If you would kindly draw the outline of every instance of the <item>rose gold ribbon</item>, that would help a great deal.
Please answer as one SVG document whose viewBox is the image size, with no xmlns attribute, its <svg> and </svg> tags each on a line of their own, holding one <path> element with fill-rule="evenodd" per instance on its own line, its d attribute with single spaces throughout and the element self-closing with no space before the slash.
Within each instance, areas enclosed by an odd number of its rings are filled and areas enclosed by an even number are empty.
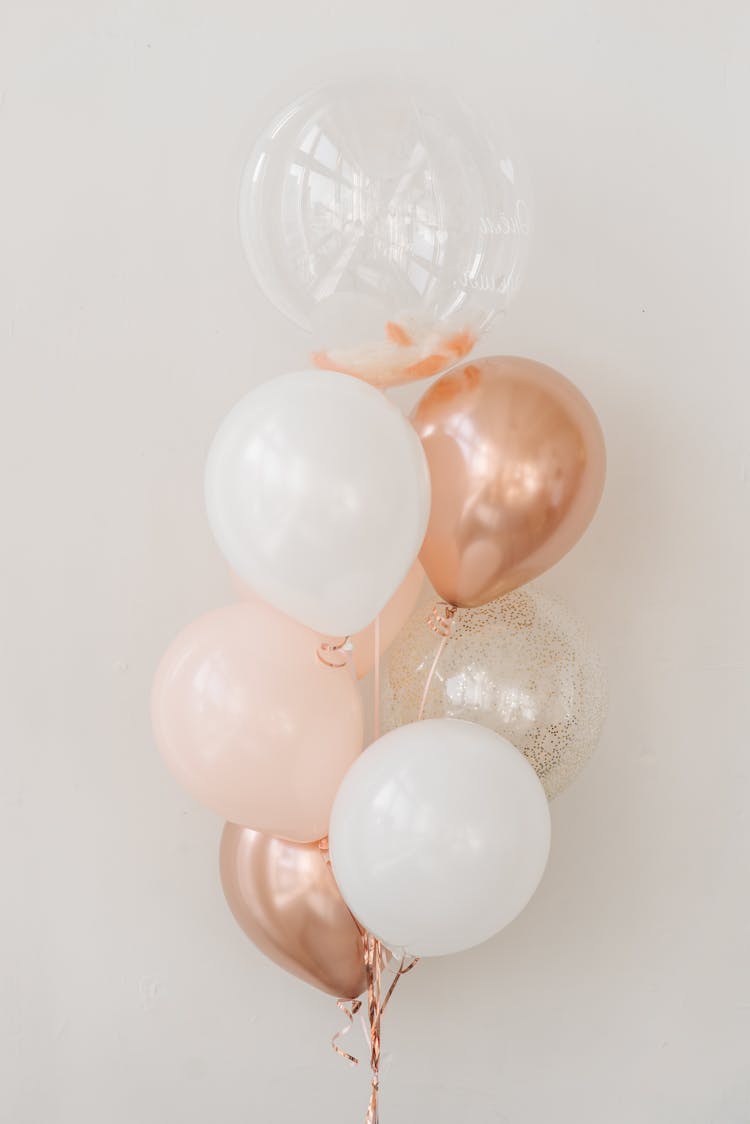
<svg viewBox="0 0 750 1124">
<path fill-rule="evenodd" d="M 367 1010 L 370 1033 L 370 1061 L 371 1079 L 369 1100 L 364 1124 L 378 1124 L 379 1116 L 380 1066 L 381 1060 L 381 1025 L 383 1016 L 400 979 L 416 966 L 418 958 L 403 957 L 383 998 L 382 991 L 382 970 L 384 962 L 384 950 L 381 942 L 366 931 L 363 935 L 363 953 L 368 983 L 367 992 Z M 339 999 L 336 1006 L 347 1016 L 348 1024 L 332 1037 L 332 1046 L 336 1053 L 350 1064 L 358 1065 L 360 1060 L 340 1047 L 339 1042 L 351 1029 L 355 1017 L 361 1009 L 363 1003 L 358 999 L 350 1001 Z"/>
<path fill-rule="evenodd" d="M 380 1017 L 384 1014 L 393 993 L 400 979 L 414 968 L 420 962 L 418 957 L 409 958 L 405 956 L 401 960 L 400 965 L 395 974 L 385 998 L 380 1007 Z"/>
<path fill-rule="evenodd" d="M 340 1040 L 350 1033 L 355 1017 L 363 1006 L 359 998 L 352 1000 L 337 999 L 338 1007 L 346 1017 L 348 1021 L 346 1025 L 334 1034 L 331 1041 L 332 1048 L 342 1059 L 355 1066 L 359 1064 L 359 1059 L 341 1048 L 339 1044 Z"/>
<path fill-rule="evenodd" d="M 369 1101 L 365 1120 L 366 1124 L 378 1124 L 381 1050 L 381 1026 L 382 1018 L 398 983 L 418 962 L 416 958 L 402 958 L 384 997 L 382 993 L 382 971 L 384 963 L 384 948 L 380 940 L 363 930 L 363 952 L 367 981 L 367 1010 L 369 1026 L 371 1083 Z M 427 682 L 420 712 L 421 717 L 429 688 L 442 650 L 450 634 L 455 607 L 438 602 L 431 613 L 431 626 L 441 637 L 441 643 Z M 361 999 L 350 1000 L 338 999 L 337 1004 L 349 1022 L 333 1036 L 331 1044 L 336 1053 L 350 1064 L 358 1065 L 360 1060 L 340 1047 L 339 1042 L 351 1029 L 355 1017 L 362 1008 Z M 380 717 L 380 617 L 375 620 L 374 637 L 374 672 L 373 735 L 375 740 L 379 737 Z M 336 645 L 322 645 L 317 657 L 330 666 L 343 666 L 329 661 L 320 653 L 341 652 L 346 642 Z M 327 838 L 319 844 L 325 854 L 327 850 Z"/>
<path fill-rule="evenodd" d="M 368 934 L 365 943 L 365 960 L 368 982 L 368 1018 L 370 1026 L 370 1058 L 371 1080 L 370 1097 L 365 1120 L 367 1124 L 378 1124 L 378 1104 L 381 1043 L 380 1036 L 381 1012 L 381 987 L 382 947 L 380 941 Z"/>
</svg>

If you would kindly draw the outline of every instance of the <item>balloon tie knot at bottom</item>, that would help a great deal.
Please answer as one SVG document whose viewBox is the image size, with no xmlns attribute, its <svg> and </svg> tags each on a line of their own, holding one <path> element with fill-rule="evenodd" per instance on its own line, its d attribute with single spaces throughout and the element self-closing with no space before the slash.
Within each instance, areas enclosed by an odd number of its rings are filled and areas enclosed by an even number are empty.
<svg viewBox="0 0 750 1124">
<path fill-rule="evenodd" d="M 317 650 L 316 655 L 320 663 L 329 668 L 338 669 L 347 667 L 349 662 L 349 655 L 352 650 L 351 638 L 347 636 L 339 640 L 328 640 L 322 641 Z"/>
<path fill-rule="evenodd" d="M 457 611 L 457 606 L 451 604 L 443 601 L 437 601 L 433 605 L 427 618 L 427 622 L 434 633 L 443 638 L 449 638 L 452 632 L 454 618 Z"/>
</svg>

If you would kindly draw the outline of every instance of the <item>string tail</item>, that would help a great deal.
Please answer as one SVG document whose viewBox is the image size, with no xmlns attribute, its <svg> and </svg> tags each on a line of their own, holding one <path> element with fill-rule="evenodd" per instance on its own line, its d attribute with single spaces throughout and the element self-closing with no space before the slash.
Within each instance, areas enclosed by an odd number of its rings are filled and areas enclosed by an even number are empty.
<svg viewBox="0 0 750 1124">
<path fill-rule="evenodd" d="M 366 1117 L 366 1124 L 378 1124 L 378 1103 L 381 1044 L 380 1040 L 381 1000 L 382 945 L 378 939 L 368 933 L 365 945 L 365 960 L 368 983 L 368 1015 L 370 1027 L 370 1057 L 371 1079 L 370 1095 Z"/>
<path fill-rule="evenodd" d="M 360 999 L 349 1000 L 337 999 L 337 1006 L 347 1018 L 347 1024 L 333 1035 L 331 1045 L 335 1053 L 351 1065 L 355 1066 L 359 1065 L 359 1059 L 342 1048 L 339 1044 L 342 1038 L 349 1034 L 352 1028 L 355 1017 L 361 1009 L 362 1004 Z"/>
<path fill-rule="evenodd" d="M 370 1064 L 371 1076 L 370 1091 L 365 1124 L 379 1124 L 380 1063 L 381 1059 L 381 1020 L 400 979 L 413 969 L 418 962 L 417 958 L 402 957 L 384 997 L 382 993 L 382 974 L 385 958 L 385 950 L 381 942 L 371 934 L 363 931 L 363 951 L 367 980 L 367 1011 L 369 1024 Z M 341 1047 L 339 1043 L 351 1030 L 356 1016 L 363 1006 L 361 999 L 337 999 L 337 1006 L 347 1018 L 347 1024 L 334 1035 L 331 1041 L 332 1049 L 343 1059 L 351 1065 L 359 1065 L 359 1059 Z"/>
<path fill-rule="evenodd" d="M 380 1063 L 381 1059 L 381 1026 L 382 1018 L 393 994 L 401 978 L 410 971 L 418 962 L 416 958 L 403 957 L 384 997 L 382 993 L 382 970 L 384 959 L 384 951 L 382 943 L 371 935 L 367 933 L 365 943 L 365 960 L 368 982 L 368 1013 L 370 1025 L 370 1058 L 371 1080 L 369 1101 L 364 1124 L 379 1124 Z"/>
</svg>

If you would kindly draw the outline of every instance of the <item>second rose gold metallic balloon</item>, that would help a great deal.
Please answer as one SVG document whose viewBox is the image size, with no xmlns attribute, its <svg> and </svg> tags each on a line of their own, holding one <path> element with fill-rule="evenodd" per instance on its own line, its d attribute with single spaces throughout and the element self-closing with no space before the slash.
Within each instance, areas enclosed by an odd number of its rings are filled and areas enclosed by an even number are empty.
<svg viewBox="0 0 750 1124">
<path fill-rule="evenodd" d="M 220 867 L 223 889 L 232 912 L 245 933 L 263 953 L 283 968 L 308 983 L 335 996 L 348 999 L 357 997 L 367 986 L 362 935 L 353 917 L 344 903 L 325 857 L 317 844 L 292 843 L 233 824 L 227 824 L 223 833 L 220 852 Z"/>
<path fill-rule="evenodd" d="M 528 582 L 552 566 L 575 544 L 589 523 L 601 497 L 605 473 L 605 449 L 601 427 L 589 403 L 571 382 L 552 368 L 525 358 L 487 357 L 463 365 L 439 379 L 419 401 L 411 418 L 424 445 L 432 480 L 432 511 L 420 558 L 430 581 L 444 600 L 459 607 L 478 607 Z"/>
</svg>

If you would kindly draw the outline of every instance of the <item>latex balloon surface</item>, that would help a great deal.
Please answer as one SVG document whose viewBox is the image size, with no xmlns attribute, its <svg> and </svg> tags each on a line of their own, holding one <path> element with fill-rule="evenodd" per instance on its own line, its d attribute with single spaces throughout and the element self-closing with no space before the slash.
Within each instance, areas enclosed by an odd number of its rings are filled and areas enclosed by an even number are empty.
<svg viewBox="0 0 750 1124">
<path fill-rule="evenodd" d="M 551 368 L 526 358 L 486 357 L 461 366 L 433 383 L 414 409 L 413 422 L 422 439 L 430 469 L 433 493 L 431 516 L 420 557 L 428 577 L 442 598 L 454 606 L 479 607 L 540 575 L 562 557 L 580 538 L 596 510 L 604 486 L 605 450 L 601 427 L 588 401 L 568 379 Z"/>
<path fill-rule="evenodd" d="M 550 846 L 550 816 L 546 795 L 533 769 L 515 747 L 494 732 L 476 724 L 452 719 L 420 721 L 391 731 L 369 746 L 348 772 L 335 800 L 329 835 L 332 866 L 343 897 L 358 920 L 393 950 L 419 956 L 441 955 L 466 949 L 487 939 L 514 919 L 529 901 L 543 874 Z"/>
<path fill-rule="evenodd" d="M 554 797 L 573 780 L 596 749 L 604 722 L 607 700 L 606 680 L 600 656 L 581 622 L 561 601 L 531 586 L 511 593 L 480 608 L 456 612 L 451 636 L 441 652 L 425 701 L 424 715 L 428 718 L 458 717 L 486 725 L 512 742 L 533 766 L 549 797 Z M 393 644 L 385 661 L 382 682 L 382 729 L 387 730 L 416 720 L 439 640 L 426 622 L 431 602 L 424 598 Z"/>
<path fill-rule="evenodd" d="M 415 561 L 407 576 L 380 614 L 380 623 L 379 650 L 382 656 L 409 618 L 417 602 L 424 583 L 424 572 L 419 562 Z M 362 678 L 373 669 L 375 650 L 375 628 L 374 623 L 351 637 L 352 645 L 352 659 L 357 677 Z M 237 575 L 230 571 L 231 583 L 236 594 L 241 600 L 253 601 L 257 599 L 255 593 Z"/>
<path fill-rule="evenodd" d="M 420 563 L 416 561 L 402 584 L 380 614 L 379 631 L 379 651 L 381 655 L 387 651 L 413 612 L 424 584 L 424 572 Z M 358 678 L 362 678 L 373 669 L 375 658 L 375 625 L 371 624 L 366 628 L 352 637 L 354 666 Z"/>
<path fill-rule="evenodd" d="M 317 844 L 305 845 L 274 838 L 234 824 L 227 824 L 223 832 L 220 851 L 221 881 L 227 901 L 239 925 L 260 951 L 283 968 L 308 983 L 336 997 L 355 998 L 366 988 L 362 936 L 338 889 L 325 856 Z"/>
<path fill-rule="evenodd" d="M 212 531 L 230 567 L 264 600 L 318 633 L 336 636 L 352 635 L 369 625 L 398 589 L 418 556 L 429 514 L 431 484 L 422 447 L 409 422 L 385 396 L 363 382 L 335 372 L 312 370 L 282 375 L 258 386 L 237 404 L 224 421 L 214 439 L 206 466 L 206 504 Z"/>
<path fill-rule="evenodd" d="M 363 746 L 362 708 L 356 684 L 348 671 L 328 669 L 317 660 L 318 636 L 263 603 L 231 605 L 199 618 L 178 635 L 165 654 L 157 671 L 152 694 L 152 722 L 157 745 L 174 775 L 193 797 L 226 819 L 295 841 L 316 841 L 327 833 L 330 810 L 340 780 Z"/>
<path fill-rule="evenodd" d="M 371 80 L 361 75 L 357 81 L 318 87 L 283 108 L 262 133 L 247 163 L 240 190 L 239 215 L 243 246 L 259 284 L 277 307 L 314 333 L 316 365 L 348 372 L 381 387 L 437 374 L 466 355 L 496 312 L 504 310 L 518 285 L 530 229 L 530 209 L 522 173 L 493 111 L 491 122 L 440 87 L 408 81 Z"/>
</svg>

